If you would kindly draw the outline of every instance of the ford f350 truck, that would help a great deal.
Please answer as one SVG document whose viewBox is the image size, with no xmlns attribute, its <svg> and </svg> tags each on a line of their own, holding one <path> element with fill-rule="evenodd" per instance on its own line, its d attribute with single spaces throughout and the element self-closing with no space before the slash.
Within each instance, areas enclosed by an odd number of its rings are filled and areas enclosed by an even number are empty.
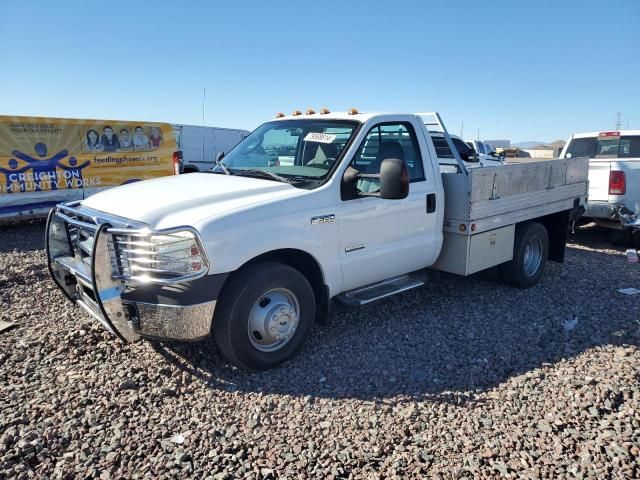
<svg viewBox="0 0 640 480">
<path fill-rule="evenodd" d="M 589 157 L 589 186 L 588 199 L 585 209 L 584 217 L 592 219 L 601 226 L 616 229 L 630 229 L 637 232 L 640 228 L 640 130 L 576 133 L 570 137 L 561 154 L 561 158 Z"/>
<path fill-rule="evenodd" d="M 78 202 L 59 205 L 49 216 L 47 228 L 47 256 L 52 279 L 69 298 L 122 340 L 153 339 L 196 340 L 213 333 L 221 351 L 231 362 L 248 369 L 265 369 L 283 362 L 300 349 L 314 322 L 327 319 L 332 301 L 358 306 L 423 285 L 427 267 L 465 276 L 498 265 L 505 281 L 518 287 L 531 287 L 540 279 L 547 259 L 563 262 L 568 223 L 585 202 L 588 160 L 577 158 L 533 163 L 466 169 L 438 114 L 331 113 L 326 109 L 278 117 L 260 126 L 220 161 L 214 171 L 153 180 L 115 188 Z M 443 133 L 459 167 L 442 172 L 429 132 L 437 126 Z"/>
</svg>

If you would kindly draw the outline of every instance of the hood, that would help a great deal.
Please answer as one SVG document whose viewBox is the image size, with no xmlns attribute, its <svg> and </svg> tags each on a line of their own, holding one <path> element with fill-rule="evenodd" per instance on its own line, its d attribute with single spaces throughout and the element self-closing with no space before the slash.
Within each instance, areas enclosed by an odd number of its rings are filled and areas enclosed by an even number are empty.
<svg viewBox="0 0 640 480">
<path fill-rule="evenodd" d="M 300 194 L 304 192 L 289 184 L 254 178 L 202 173 L 190 173 L 138 182 L 109 189 L 91 196 L 82 201 L 82 205 L 102 212 L 132 220 L 143 222 L 153 228 L 167 228 L 184 225 L 194 225 L 203 219 L 253 205 Z"/>
</svg>

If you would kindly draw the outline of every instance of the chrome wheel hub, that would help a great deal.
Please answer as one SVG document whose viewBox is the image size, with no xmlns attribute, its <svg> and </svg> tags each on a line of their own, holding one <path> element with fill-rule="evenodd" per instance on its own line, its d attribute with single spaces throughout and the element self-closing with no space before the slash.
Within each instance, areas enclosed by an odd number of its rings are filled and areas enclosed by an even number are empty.
<svg viewBox="0 0 640 480">
<path fill-rule="evenodd" d="M 523 262 L 525 274 L 530 277 L 535 275 L 538 271 L 542 262 L 542 255 L 543 249 L 542 242 L 539 238 L 535 237 L 530 239 L 525 248 Z"/>
<path fill-rule="evenodd" d="M 296 332 L 299 322 L 300 309 L 298 299 L 290 290 L 283 288 L 276 288 L 264 293 L 254 304 L 249 315 L 248 326 L 248 333 L 250 341 L 255 348 L 264 352 L 271 352 L 276 351 L 286 345 Z"/>
</svg>

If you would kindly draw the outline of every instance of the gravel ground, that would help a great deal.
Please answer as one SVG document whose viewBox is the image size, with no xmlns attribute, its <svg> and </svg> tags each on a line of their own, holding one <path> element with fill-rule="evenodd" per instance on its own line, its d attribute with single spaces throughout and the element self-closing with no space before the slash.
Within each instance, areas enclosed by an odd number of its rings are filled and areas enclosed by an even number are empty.
<svg viewBox="0 0 640 480">
<path fill-rule="evenodd" d="M 0 333 L 0 478 L 205 478 L 543 478 L 637 478 L 640 474 L 640 296 L 618 294 L 617 288 L 640 287 L 640 266 L 625 263 L 624 248 L 608 244 L 601 231 L 587 227 L 573 236 L 565 265 L 550 264 L 541 283 L 531 290 L 517 290 L 497 283 L 489 273 L 466 279 L 434 272 L 425 287 L 367 307 L 340 310 L 329 325 L 316 327 L 300 355 L 280 368 L 260 374 L 248 374 L 226 365 L 212 341 L 189 344 L 139 342 L 128 346 L 118 342 L 81 311 L 71 306 L 48 278 L 42 240 L 43 222 L 0 228 L 0 320 L 15 322 L 18 327 Z"/>
</svg>

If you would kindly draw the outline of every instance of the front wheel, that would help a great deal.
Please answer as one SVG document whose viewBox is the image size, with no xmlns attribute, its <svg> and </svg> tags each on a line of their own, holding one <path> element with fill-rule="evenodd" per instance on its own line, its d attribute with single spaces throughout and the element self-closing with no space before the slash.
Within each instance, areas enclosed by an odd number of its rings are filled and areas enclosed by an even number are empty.
<svg viewBox="0 0 640 480">
<path fill-rule="evenodd" d="M 263 370 L 276 366 L 294 355 L 303 344 L 311 329 L 315 315 L 315 299 L 312 287 L 306 277 L 296 269 L 284 264 L 273 262 L 266 262 L 248 266 L 236 273 L 225 288 L 213 322 L 213 330 L 216 341 L 221 351 L 232 363 L 250 370 Z"/>
<path fill-rule="evenodd" d="M 534 286 L 539 280 L 543 273 L 548 258 L 549 242 L 548 235 L 546 229 L 542 224 L 534 222 L 527 222 L 516 226 L 513 257 L 512 260 L 503 264 L 499 267 L 503 280 L 507 283 L 520 288 L 528 288 Z"/>
</svg>

